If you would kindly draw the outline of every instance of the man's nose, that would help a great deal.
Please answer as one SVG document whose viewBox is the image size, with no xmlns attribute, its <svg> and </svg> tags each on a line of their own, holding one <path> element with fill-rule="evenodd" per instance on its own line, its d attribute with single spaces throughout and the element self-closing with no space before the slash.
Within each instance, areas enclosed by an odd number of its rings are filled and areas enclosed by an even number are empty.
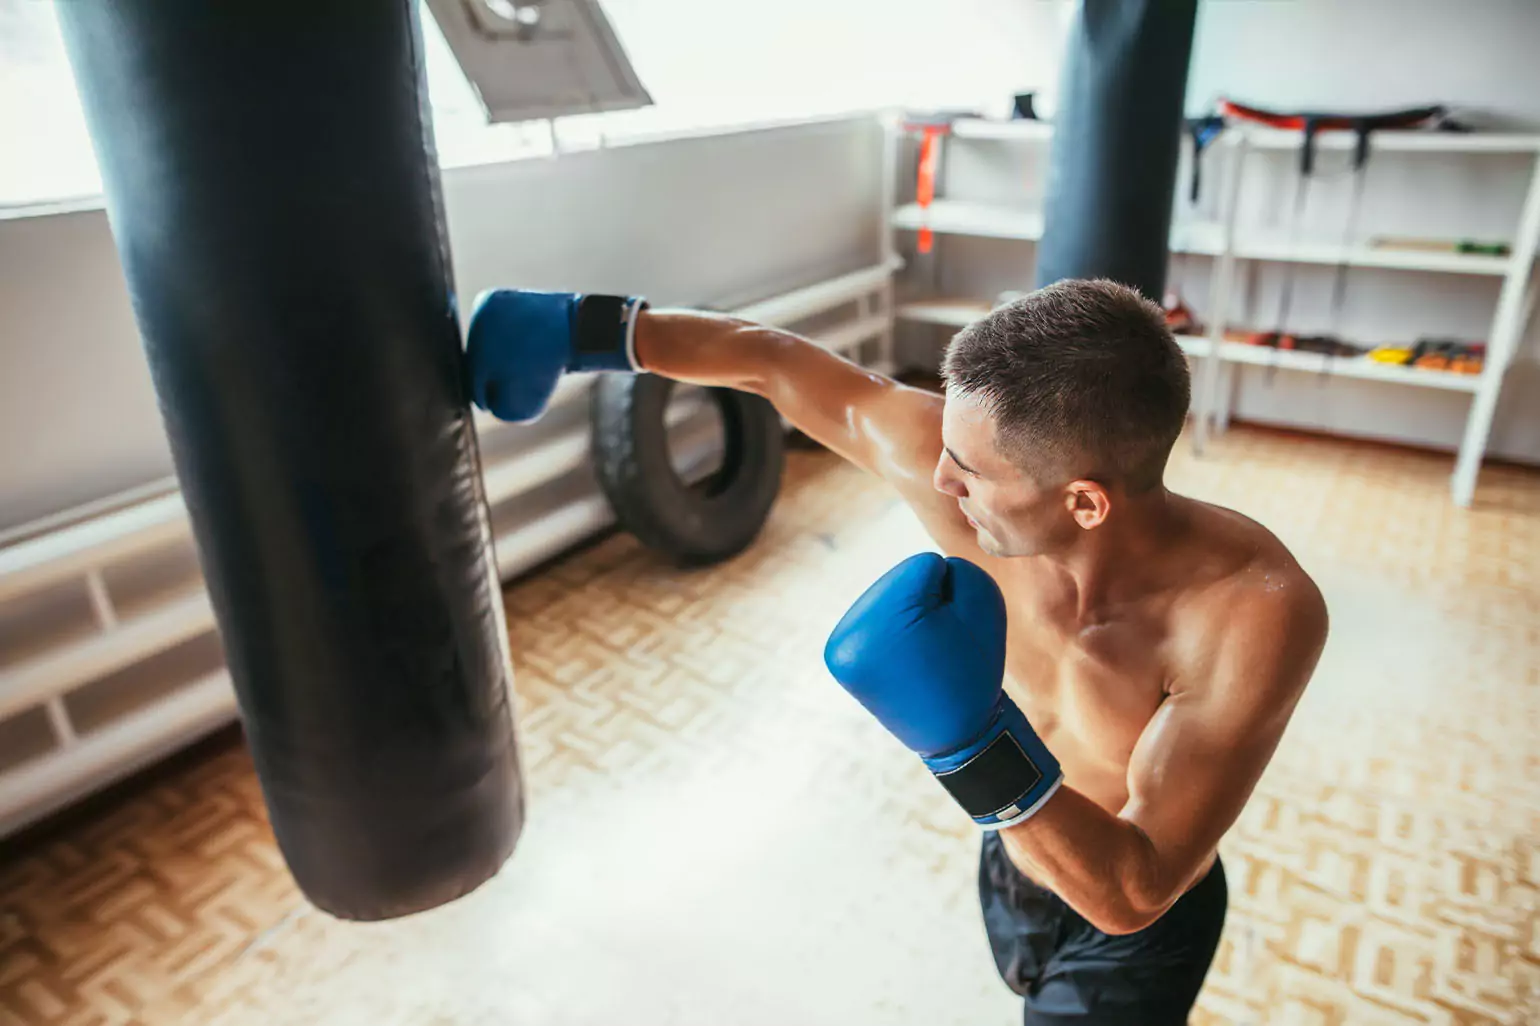
<svg viewBox="0 0 1540 1026">
<path fill-rule="evenodd" d="M 933 474 L 933 487 L 940 492 L 959 498 L 967 497 L 967 487 L 960 477 L 951 472 L 947 461 L 944 456 L 938 463 Z"/>
</svg>

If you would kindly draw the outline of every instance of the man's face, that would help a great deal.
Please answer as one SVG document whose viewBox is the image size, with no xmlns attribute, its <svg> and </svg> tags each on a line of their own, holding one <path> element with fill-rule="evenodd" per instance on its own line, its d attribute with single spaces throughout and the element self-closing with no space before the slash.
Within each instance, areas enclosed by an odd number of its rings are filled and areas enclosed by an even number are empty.
<svg viewBox="0 0 1540 1026">
<path fill-rule="evenodd" d="M 1062 487 L 1035 481 L 998 451 L 995 421 L 977 396 L 949 392 L 945 403 L 942 432 L 944 448 L 933 476 L 934 488 L 954 498 L 976 533 L 979 547 L 990 556 L 1005 557 L 1036 555 L 1056 550 L 1074 536 L 1077 526 L 1065 505 Z"/>
</svg>

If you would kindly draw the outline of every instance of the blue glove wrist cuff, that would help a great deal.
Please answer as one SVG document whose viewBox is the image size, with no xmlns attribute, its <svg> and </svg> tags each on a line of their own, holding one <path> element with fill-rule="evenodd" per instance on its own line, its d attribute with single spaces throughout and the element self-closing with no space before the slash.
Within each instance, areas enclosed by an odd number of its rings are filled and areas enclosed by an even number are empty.
<svg viewBox="0 0 1540 1026">
<path fill-rule="evenodd" d="M 924 762 L 977 824 L 994 830 L 1020 822 L 1034 814 L 1062 784 L 1063 774 L 1058 762 L 1042 743 L 1016 704 L 1002 693 L 988 728 L 974 742 L 943 755 L 925 758 Z"/>
<path fill-rule="evenodd" d="M 580 294 L 574 297 L 571 315 L 571 359 L 566 369 L 570 371 L 635 371 L 640 369 L 635 352 L 635 337 L 637 317 L 648 305 L 641 297 Z"/>
</svg>

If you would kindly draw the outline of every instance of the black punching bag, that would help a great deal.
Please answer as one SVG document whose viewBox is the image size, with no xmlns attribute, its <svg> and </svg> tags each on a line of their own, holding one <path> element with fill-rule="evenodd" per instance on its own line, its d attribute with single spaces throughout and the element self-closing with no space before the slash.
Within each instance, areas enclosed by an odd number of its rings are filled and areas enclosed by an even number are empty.
<svg viewBox="0 0 1540 1026">
<path fill-rule="evenodd" d="M 511 672 L 476 443 L 461 374 L 461 345 L 442 221 L 416 0 L 305 0 L 304 4 L 218 0 L 69 0 L 57 8 L 105 184 L 110 218 L 273 827 L 296 881 L 316 906 L 345 919 L 383 919 L 431 908 L 469 892 L 495 873 L 514 848 L 524 811 L 509 698 Z"/>
<path fill-rule="evenodd" d="M 1074 16 L 1066 47 L 1045 201 L 1045 230 L 1038 254 L 1036 280 L 1038 288 L 1066 278 L 1109 278 L 1135 288 L 1158 303 L 1164 291 L 1171 214 L 1180 143 L 1187 72 L 1198 0 L 1082 0 Z"/>
</svg>

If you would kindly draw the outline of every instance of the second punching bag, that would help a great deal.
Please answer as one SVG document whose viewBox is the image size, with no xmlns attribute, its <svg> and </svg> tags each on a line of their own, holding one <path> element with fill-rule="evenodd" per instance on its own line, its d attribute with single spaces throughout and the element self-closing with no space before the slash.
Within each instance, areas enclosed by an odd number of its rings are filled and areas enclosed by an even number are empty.
<svg viewBox="0 0 1540 1026">
<path fill-rule="evenodd" d="M 1045 200 L 1045 228 L 1037 259 L 1036 286 L 1041 287 L 1066 278 L 1108 278 L 1135 288 L 1158 304 L 1164 291 L 1171 214 L 1180 143 L 1187 73 L 1198 0 L 1081 0 L 1068 34 Z"/>
<path fill-rule="evenodd" d="M 522 793 L 509 700 L 510 664 L 475 437 L 462 378 L 461 345 L 442 222 L 415 0 L 308 0 L 303 4 L 159 0 L 85 0 L 57 5 L 104 181 L 110 217 L 273 828 L 298 884 L 316 905 L 342 918 L 383 919 L 430 908 L 467 893 L 495 873 L 513 849 L 523 819 Z"/>
</svg>

